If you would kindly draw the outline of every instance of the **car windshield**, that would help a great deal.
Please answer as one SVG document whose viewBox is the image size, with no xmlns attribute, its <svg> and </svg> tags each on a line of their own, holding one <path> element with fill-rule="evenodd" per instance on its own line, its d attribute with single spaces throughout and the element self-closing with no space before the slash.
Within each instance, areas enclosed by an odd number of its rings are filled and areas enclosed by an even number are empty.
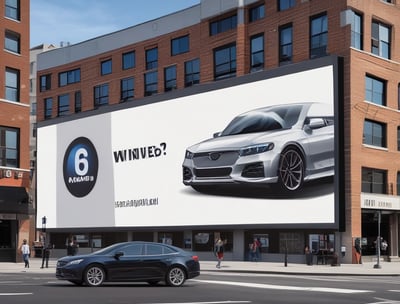
<svg viewBox="0 0 400 304">
<path fill-rule="evenodd" d="M 293 106 L 289 106 L 269 108 L 254 111 L 238 116 L 232 120 L 232 122 L 222 131 L 221 136 L 244 134 L 269 131 L 273 130 L 291 128 L 298 120 L 302 105 L 295 105 Z"/>
</svg>

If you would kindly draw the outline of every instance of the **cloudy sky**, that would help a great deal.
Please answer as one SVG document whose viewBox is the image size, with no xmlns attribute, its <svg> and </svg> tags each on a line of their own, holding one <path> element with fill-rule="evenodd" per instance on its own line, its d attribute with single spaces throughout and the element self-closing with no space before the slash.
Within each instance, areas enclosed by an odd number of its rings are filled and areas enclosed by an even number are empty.
<svg viewBox="0 0 400 304">
<path fill-rule="evenodd" d="M 31 25 L 30 32 L 30 46 L 33 47 L 42 44 L 53 44 L 59 46 L 61 42 L 68 42 L 73 44 L 148 21 L 200 3 L 200 0 L 93 0 L 30 0 L 30 19 Z"/>
</svg>

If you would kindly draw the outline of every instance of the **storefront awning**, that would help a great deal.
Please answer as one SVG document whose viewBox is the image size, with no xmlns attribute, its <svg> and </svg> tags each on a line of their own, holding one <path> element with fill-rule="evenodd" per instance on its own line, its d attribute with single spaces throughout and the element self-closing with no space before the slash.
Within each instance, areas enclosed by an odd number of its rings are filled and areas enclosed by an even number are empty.
<svg viewBox="0 0 400 304">
<path fill-rule="evenodd" d="M 24 187 L 20 187 L 0 186 L 0 213 L 11 213 L 24 214 L 28 214 L 29 210 L 29 196 Z"/>
</svg>

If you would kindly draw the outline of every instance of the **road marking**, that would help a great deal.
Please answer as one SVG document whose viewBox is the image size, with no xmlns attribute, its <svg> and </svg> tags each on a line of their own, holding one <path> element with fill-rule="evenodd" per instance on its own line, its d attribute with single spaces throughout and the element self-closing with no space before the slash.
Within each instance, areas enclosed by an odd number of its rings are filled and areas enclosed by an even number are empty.
<svg viewBox="0 0 400 304">
<path fill-rule="evenodd" d="M 212 302 L 179 302 L 179 304 L 236 304 L 249 303 L 253 303 L 250 301 L 214 301 Z M 148 304 L 176 304 L 176 302 L 171 302 L 173 303 L 145 303 Z"/>
<path fill-rule="evenodd" d="M 399 304 L 400 302 L 400 301 L 396 300 L 392 300 L 381 298 L 373 298 L 375 299 L 379 301 L 380 302 L 376 302 L 368 303 L 369 304 Z"/>
<path fill-rule="evenodd" d="M 267 289 L 288 290 L 301 291 L 305 291 L 322 292 L 351 294 L 354 293 L 362 293 L 373 292 L 369 290 L 342 289 L 340 288 L 335 288 L 313 287 L 309 287 L 287 286 L 280 285 L 260 284 L 256 283 L 238 282 L 222 281 L 200 280 L 193 280 L 191 281 L 196 281 L 202 283 L 216 284 L 236 286 Z"/>
<path fill-rule="evenodd" d="M 33 295 L 33 293 L 0 293 L 0 296 L 14 296 L 29 295 Z"/>
</svg>

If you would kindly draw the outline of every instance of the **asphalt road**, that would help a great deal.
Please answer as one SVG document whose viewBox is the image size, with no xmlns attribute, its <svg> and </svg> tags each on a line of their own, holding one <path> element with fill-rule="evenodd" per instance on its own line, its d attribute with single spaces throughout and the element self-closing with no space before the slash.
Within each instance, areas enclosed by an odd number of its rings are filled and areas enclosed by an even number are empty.
<svg viewBox="0 0 400 304">
<path fill-rule="evenodd" d="M 156 286 L 151 286 L 146 283 L 110 283 L 103 286 L 94 288 L 77 286 L 65 281 L 60 281 L 50 274 L 26 273 L 0 274 L 0 303 L 11 304 L 21 303 L 40 304 L 69 304 L 74 303 L 95 304 L 146 304 L 155 303 L 164 304 L 168 303 L 191 304 L 223 304 L 262 303 L 286 304 L 290 303 L 349 304 L 400 304 L 400 281 L 399 277 L 386 276 L 382 277 L 370 276 L 335 276 L 259 274 L 212 272 L 203 271 L 200 277 L 187 281 L 183 287 L 177 288 L 168 287 L 163 284 Z"/>
</svg>

